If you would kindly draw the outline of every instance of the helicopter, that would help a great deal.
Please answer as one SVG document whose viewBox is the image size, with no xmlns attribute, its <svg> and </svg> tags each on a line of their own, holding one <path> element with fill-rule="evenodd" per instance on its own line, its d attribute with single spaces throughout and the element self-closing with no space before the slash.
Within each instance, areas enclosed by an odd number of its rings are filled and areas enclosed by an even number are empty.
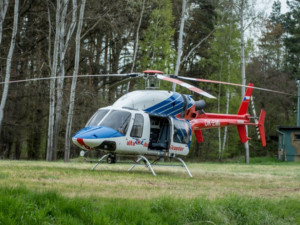
<svg viewBox="0 0 300 225">
<path fill-rule="evenodd" d="M 193 177 L 184 161 L 179 157 L 189 155 L 192 137 L 193 132 L 198 143 L 203 142 L 202 130 L 207 129 L 229 126 L 236 126 L 241 142 L 244 143 L 251 139 L 247 136 L 246 125 L 257 126 L 260 137 L 262 146 L 266 146 L 264 124 L 266 112 L 262 109 L 257 123 L 250 121 L 250 116 L 247 111 L 254 85 L 249 83 L 237 114 L 226 114 L 206 113 L 204 110 L 206 104 L 204 100 L 195 101 L 192 96 L 172 91 L 155 90 L 154 86 L 155 79 L 163 80 L 178 84 L 192 91 L 209 98 L 215 98 L 214 96 L 194 86 L 179 80 L 174 77 L 163 75 L 163 72 L 155 70 L 146 70 L 142 74 L 150 84 L 148 90 L 139 90 L 127 93 L 110 106 L 104 107 L 97 110 L 82 129 L 75 133 L 72 139 L 73 143 L 82 149 L 81 156 L 85 156 L 89 151 L 99 151 L 105 153 L 91 169 L 93 170 L 98 166 L 100 162 L 106 159 L 108 163 L 115 163 L 118 156 L 132 157 L 134 162 L 129 171 L 133 170 L 135 166 L 144 165 L 139 163 L 144 162 L 155 177 L 156 174 L 152 167 L 161 165 L 155 164 L 162 158 L 168 158 L 177 160 L 181 162 L 181 166 L 185 168 L 190 177 Z M 127 74 L 128 78 L 141 76 L 138 74 Z M 156 157 L 151 164 L 148 157 Z M 193 78 L 186 78 L 189 80 L 195 79 Z"/>
</svg>

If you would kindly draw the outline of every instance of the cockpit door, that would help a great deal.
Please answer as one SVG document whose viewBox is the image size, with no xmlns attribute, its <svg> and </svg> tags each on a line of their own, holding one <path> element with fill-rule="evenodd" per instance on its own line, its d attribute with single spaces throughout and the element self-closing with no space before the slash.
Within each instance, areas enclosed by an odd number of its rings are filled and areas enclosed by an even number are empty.
<svg viewBox="0 0 300 225">
<path fill-rule="evenodd" d="M 127 133 L 126 138 L 126 149 L 130 150 L 131 151 L 135 151 L 135 153 L 143 154 L 147 152 L 149 144 L 149 133 L 150 129 L 149 122 L 149 117 L 148 115 L 144 113 L 136 112 L 133 116 L 132 120 L 132 125 Z"/>
</svg>

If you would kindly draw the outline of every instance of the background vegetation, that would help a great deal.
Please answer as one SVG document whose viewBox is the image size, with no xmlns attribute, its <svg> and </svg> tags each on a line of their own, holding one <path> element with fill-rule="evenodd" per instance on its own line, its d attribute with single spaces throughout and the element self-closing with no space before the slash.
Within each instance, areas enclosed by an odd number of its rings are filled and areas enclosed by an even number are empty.
<svg viewBox="0 0 300 225">
<path fill-rule="evenodd" d="M 78 6 L 74 8 L 74 1 L 47 0 L 43 1 L 26 0 L 20 2 L 15 49 L 11 63 L 11 80 L 18 80 L 62 75 L 63 70 L 66 76 L 74 73 L 76 42 L 76 32 L 79 22 L 80 7 L 85 4 L 82 30 L 80 34 L 81 40 L 78 74 L 127 73 L 131 71 L 142 71 L 146 69 L 158 69 L 168 73 L 174 72 L 181 13 L 182 0 L 126 0 L 76 1 Z M 299 73 L 300 52 L 299 27 L 300 0 L 289 1 L 289 11 L 283 15 L 280 10 L 280 1 L 274 1 L 272 13 L 266 18 L 253 9 L 254 1 L 244 1 L 245 7 L 243 13 L 246 26 L 241 28 L 241 0 L 224 0 L 220 1 L 202 0 L 189 0 L 186 8 L 182 60 L 180 75 L 241 83 L 240 62 L 240 41 L 241 29 L 247 30 L 252 29 L 258 30 L 256 37 L 249 35 L 245 46 L 247 67 L 246 72 L 247 81 L 253 81 L 256 86 L 273 89 L 295 94 L 296 90 L 295 80 L 300 78 Z M 0 137 L 0 157 L 11 159 L 45 159 L 47 154 L 49 114 L 49 104 L 51 104 L 51 84 L 48 80 L 10 84 L 4 114 Z M 115 85 L 120 79 L 101 77 L 78 78 L 73 119 L 72 134 L 84 126 L 89 117 L 100 107 L 111 104 L 127 91 L 127 83 Z M 268 147 L 262 150 L 259 143 L 254 138 L 251 142 L 251 155 L 272 155 L 277 153 L 276 125 L 295 125 L 295 117 L 296 97 L 275 94 L 259 91 L 254 91 L 256 109 L 265 108 L 267 112 L 266 127 Z M 218 101 L 208 101 L 207 112 L 227 112 L 236 113 L 241 97 L 241 90 L 212 84 L 194 84 L 218 97 Z M 64 158 L 65 136 L 70 99 L 71 79 L 65 79 L 61 90 L 56 85 L 57 99 L 62 99 L 60 112 L 61 118 L 56 128 L 57 142 L 54 153 L 50 160 Z M 218 151 L 219 137 L 223 140 L 223 131 L 209 130 L 204 132 L 204 144 L 193 143 L 189 157 L 198 160 L 216 159 L 220 156 Z M 3 23 L 2 41 L 0 47 L 0 78 L 3 82 L 5 77 L 8 53 L 12 36 L 14 9 L 14 1 L 10 1 Z M 228 134 L 223 142 L 223 157 L 235 157 L 243 154 L 244 150 L 238 139 L 236 129 L 228 129 Z M 55 49 L 63 49 L 65 54 L 57 57 L 58 63 L 57 70 L 54 70 Z M 130 89 L 143 88 L 143 83 L 131 82 Z M 70 155 L 75 158 L 78 154 L 78 149 L 72 146 Z M 57 12 L 66 14 L 64 20 L 57 21 Z M 67 31 L 74 26 L 75 30 L 70 36 L 67 44 Z M 60 45 L 55 40 L 59 30 L 61 36 Z M 137 48 L 137 57 L 133 58 L 134 48 Z M 250 129 L 250 136 L 255 137 L 255 131 Z M 170 85 L 164 85 L 163 89 L 171 89 Z M 1 84 L 0 88 L 1 94 L 5 86 Z M 58 28 L 65 28 L 64 34 Z M 77 16 L 74 21 L 74 11 Z"/>
</svg>

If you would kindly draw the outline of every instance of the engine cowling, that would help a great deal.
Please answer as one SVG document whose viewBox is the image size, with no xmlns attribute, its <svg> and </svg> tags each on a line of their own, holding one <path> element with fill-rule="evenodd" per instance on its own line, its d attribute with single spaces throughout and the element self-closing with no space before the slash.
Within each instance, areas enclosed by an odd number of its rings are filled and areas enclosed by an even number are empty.
<svg viewBox="0 0 300 225">
<path fill-rule="evenodd" d="M 206 105 L 206 102 L 203 100 L 198 100 L 200 101 L 196 101 L 195 104 L 195 109 L 196 111 L 200 111 L 204 109 Z"/>
</svg>

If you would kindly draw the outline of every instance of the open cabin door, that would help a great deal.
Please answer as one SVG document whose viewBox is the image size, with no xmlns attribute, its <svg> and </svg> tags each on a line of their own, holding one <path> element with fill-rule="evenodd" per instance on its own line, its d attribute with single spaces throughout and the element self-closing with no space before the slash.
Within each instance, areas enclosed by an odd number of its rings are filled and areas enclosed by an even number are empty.
<svg viewBox="0 0 300 225">
<path fill-rule="evenodd" d="M 159 116 L 149 115 L 150 119 L 150 135 L 149 150 L 156 150 L 168 152 L 169 150 L 170 143 L 171 137 L 171 120 L 166 116 Z"/>
</svg>

